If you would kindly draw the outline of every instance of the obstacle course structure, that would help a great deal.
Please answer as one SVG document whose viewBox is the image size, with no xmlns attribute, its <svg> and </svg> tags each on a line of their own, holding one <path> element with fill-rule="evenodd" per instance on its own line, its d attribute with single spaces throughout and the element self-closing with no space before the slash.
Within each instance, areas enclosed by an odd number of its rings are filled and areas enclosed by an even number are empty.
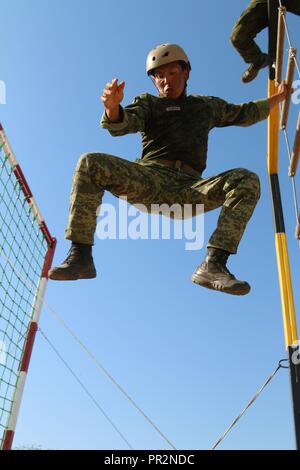
<svg viewBox="0 0 300 470">
<path fill-rule="evenodd" d="M 56 241 L 51 235 L 36 204 L 26 180 L 9 143 L 3 128 L 0 123 L 0 448 L 6 450 L 11 449 L 19 409 L 36 332 L 47 281 L 47 274 L 52 262 Z"/>
</svg>

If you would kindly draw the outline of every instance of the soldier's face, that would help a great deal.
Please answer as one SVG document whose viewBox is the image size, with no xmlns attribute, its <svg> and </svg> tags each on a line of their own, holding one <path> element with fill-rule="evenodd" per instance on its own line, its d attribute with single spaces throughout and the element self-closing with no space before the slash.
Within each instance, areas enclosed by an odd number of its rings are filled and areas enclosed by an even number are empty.
<svg viewBox="0 0 300 470">
<path fill-rule="evenodd" d="M 173 99 L 180 97 L 183 92 L 185 88 L 186 82 L 189 77 L 189 70 L 183 70 L 180 64 L 174 62 L 157 68 L 153 77 L 153 81 L 161 96 Z"/>
</svg>

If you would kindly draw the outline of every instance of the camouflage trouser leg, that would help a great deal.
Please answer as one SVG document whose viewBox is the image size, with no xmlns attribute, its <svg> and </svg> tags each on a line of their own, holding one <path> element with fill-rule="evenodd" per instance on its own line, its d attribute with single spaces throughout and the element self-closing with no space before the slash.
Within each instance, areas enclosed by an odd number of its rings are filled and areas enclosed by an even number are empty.
<svg viewBox="0 0 300 470">
<path fill-rule="evenodd" d="M 295 14 L 299 16 L 300 14 L 300 4 L 299 0 L 283 0 L 282 3 L 282 5 L 286 7 L 288 11 Z"/>
<path fill-rule="evenodd" d="M 101 202 L 105 190 L 109 191 L 116 196 L 126 196 L 128 201 L 133 204 L 138 203 L 143 204 L 147 206 L 158 202 L 158 194 L 161 194 L 170 182 L 169 175 L 162 171 L 162 172 L 152 169 L 148 166 L 125 160 L 118 157 L 106 154 L 96 153 L 88 153 L 82 155 L 79 160 L 74 174 L 70 199 L 70 206 L 68 224 L 65 233 L 65 238 L 79 243 L 94 244 L 94 234 L 96 227 L 96 214 Z"/>
<path fill-rule="evenodd" d="M 254 39 L 258 33 L 268 26 L 268 12 L 267 3 L 257 3 L 256 0 L 252 0 L 249 5 L 237 21 L 232 31 L 230 38 L 233 45 L 243 58 L 246 63 L 255 63 L 259 61 L 262 53 L 260 49 L 254 40 Z"/>
<path fill-rule="evenodd" d="M 260 196 L 260 183 L 257 175 L 245 169 L 240 168 L 228 171 L 214 177 L 204 180 L 204 190 L 209 200 L 205 203 L 205 211 L 210 210 L 210 204 L 208 201 L 212 199 L 212 210 L 215 204 L 222 205 L 222 209 L 218 221 L 216 229 L 210 238 L 207 246 L 217 248 L 223 249 L 231 253 L 236 253 L 238 246 L 246 227 L 247 223 L 251 217 Z"/>
<path fill-rule="evenodd" d="M 234 169 L 213 177 L 203 179 L 194 177 L 170 168 L 154 163 L 141 163 L 131 162 L 114 156 L 103 154 L 85 154 L 79 159 L 73 179 L 68 226 L 64 237 L 75 242 L 93 244 L 96 225 L 96 213 L 106 189 L 116 196 L 126 196 L 129 203 L 136 204 L 144 204 L 150 210 L 151 204 L 161 205 L 186 204 L 204 204 L 204 210 L 209 211 L 218 207 L 223 206 L 218 222 L 218 226 L 209 241 L 208 246 L 217 247 L 235 253 L 248 221 L 251 216 L 260 195 L 259 177 L 245 169 Z"/>
<path fill-rule="evenodd" d="M 188 184 L 177 193 L 177 201 L 186 204 L 204 204 L 204 211 L 207 212 L 222 206 L 218 221 L 217 227 L 208 242 L 207 246 L 222 249 L 232 253 L 236 253 L 240 241 L 242 237 L 248 222 L 260 197 L 260 184 L 258 176 L 254 173 L 242 168 L 238 168 L 207 178 L 198 180 Z"/>
</svg>

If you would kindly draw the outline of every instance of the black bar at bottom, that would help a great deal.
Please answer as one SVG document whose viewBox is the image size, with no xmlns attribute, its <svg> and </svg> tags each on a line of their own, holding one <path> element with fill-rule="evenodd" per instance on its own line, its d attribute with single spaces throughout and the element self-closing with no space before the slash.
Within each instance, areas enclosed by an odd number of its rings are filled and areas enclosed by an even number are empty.
<svg viewBox="0 0 300 470">
<path fill-rule="evenodd" d="M 293 407 L 295 428 L 296 446 L 297 450 L 300 450 L 300 354 L 299 345 L 295 347 L 289 346 L 288 350 L 289 354 L 290 374 L 291 381 L 292 395 Z"/>
</svg>

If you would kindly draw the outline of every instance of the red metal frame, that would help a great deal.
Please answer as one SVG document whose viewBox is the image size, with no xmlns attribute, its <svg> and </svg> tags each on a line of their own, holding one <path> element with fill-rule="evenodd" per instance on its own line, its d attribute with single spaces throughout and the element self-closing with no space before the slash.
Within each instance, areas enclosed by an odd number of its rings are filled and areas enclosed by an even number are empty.
<svg viewBox="0 0 300 470">
<path fill-rule="evenodd" d="M 2 450 L 10 450 L 12 446 L 17 418 L 30 361 L 35 339 L 36 333 L 38 329 L 38 322 L 43 296 L 45 291 L 46 283 L 48 279 L 48 272 L 51 266 L 54 255 L 56 244 L 56 239 L 52 237 L 48 228 L 38 208 L 26 179 L 18 162 L 11 148 L 4 131 L 2 124 L 0 122 L 0 142 L 2 141 L 4 150 L 12 167 L 14 173 L 27 201 L 37 218 L 37 222 L 43 234 L 48 245 L 48 250 L 46 254 L 41 274 L 41 278 L 37 292 L 35 304 L 33 307 L 33 320 L 29 323 L 27 335 L 24 345 L 21 362 L 19 368 L 19 378 L 17 385 L 10 416 L 8 427 L 4 433 L 2 445 Z"/>
</svg>

